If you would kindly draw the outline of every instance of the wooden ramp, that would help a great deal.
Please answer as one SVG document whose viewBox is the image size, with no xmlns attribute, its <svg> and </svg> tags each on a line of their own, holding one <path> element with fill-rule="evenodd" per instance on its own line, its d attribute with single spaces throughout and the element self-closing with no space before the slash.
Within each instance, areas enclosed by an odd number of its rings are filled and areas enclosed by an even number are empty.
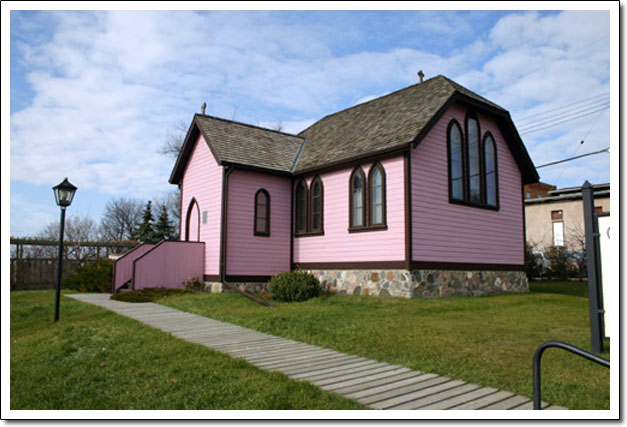
<svg viewBox="0 0 627 427">
<path fill-rule="evenodd" d="M 67 296 L 83 302 L 94 304 L 161 330 L 186 341 L 201 344 L 207 347 L 247 361 L 258 368 L 281 372 L 293 379 L 307 381 L 324 390 L 338 393 L 375 409 L 474 410 L 532 410 L 532 399 L 496 389 L 467 383 L 438 375 L 411 370 L 401 366 L 393 365 L 271 335 L 153 303 L 129 303 L 111 300 L 109 294 L 72 294 Z M 567 409 L 543 403 L 543 409 L 563 410 Z"/>
</svg>

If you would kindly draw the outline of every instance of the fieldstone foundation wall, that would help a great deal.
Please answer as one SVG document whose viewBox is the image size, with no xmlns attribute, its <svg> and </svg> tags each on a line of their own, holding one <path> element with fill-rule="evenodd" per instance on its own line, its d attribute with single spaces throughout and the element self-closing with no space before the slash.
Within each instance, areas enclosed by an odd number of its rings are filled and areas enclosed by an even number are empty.
<svg viewBox="0 0 627 427">
<path fill-rule="evenodd" d="M 340 294 L 363 295 L 392 296 L 411 298 L 446 298 L 456 296 L 473 296 L 525 292 L 529 291 L 526 275 L 523 271 L 462 271 L 440 270 L 404 270 L 310 270 L 316 276 L 325 290 Z"/>
</svg>

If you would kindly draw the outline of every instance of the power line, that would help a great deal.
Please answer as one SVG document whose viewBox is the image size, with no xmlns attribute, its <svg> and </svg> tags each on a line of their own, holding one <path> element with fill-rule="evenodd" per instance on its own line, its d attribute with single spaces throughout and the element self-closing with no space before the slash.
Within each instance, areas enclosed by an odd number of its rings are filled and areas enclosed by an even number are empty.
<svg viewBox="0 0 627 427">
<path fill-rule="evenodd" d="M 609 106 L 605 106 L 605 107 L 589 112 L 570 118 L 560 121 L 555 122 L 546 126 L 537 128 L 534 127 L 528 128 L 520 132 L 522 136 L 522 134 L 527 134 L 535 132 L 553 127 L 558 125 L 564 123 L 574 120 L 605 110 L 609 109 Z"/>
<path fill-rule="evenodd" d="M 604 99 L 583 105 L 568 108 L 568 109 L 550 114 L 546 114 L 541 117 L 536 118 L 535 121 L 520 125 L 522 128 L 534 126 L 540 122 L 547 121 L 556 120 L 561 118 L 566 115 L 575 114 L 586 111 L 603 106 L 609 103 L 609 97 L 608 99 Z"/>
<path fill-rule="evenodd" d="M 607 147 L 603 149 L 598 151 L 597 151 L 580 155 L 561 160 L 556 161 L 548 163 L 538 166 L 536 166 L 536 169 L 538 169 L 570 161 L 585 157 L 602 153 L 607 152 L 609 152 L 610 147 Z"/>
<path fill-rule="evenodd" d="M 530 118 L 536 117 L 540 115 L 545 115 L 548 113 L 563 109 L 568 107 L 588 101 L 594 99 L 602 97 L 607 97 L 610 93 L 609 91 L 592 97 L 587 98 L 568 104 L 538 113 L 537 113 L 524 117 L 515 121 L 521 122 L 526 120 Z M 591 103 L 599 102 L 598 100 Z"/>
</svg>

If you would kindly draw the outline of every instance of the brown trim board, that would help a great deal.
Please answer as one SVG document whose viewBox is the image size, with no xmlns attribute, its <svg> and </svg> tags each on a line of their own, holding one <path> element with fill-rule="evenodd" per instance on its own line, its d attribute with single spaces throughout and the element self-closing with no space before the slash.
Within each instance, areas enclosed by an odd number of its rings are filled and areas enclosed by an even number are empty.
<svg viewBox="0 0 627 427">
<path fill-rule="evenodd" d="M 205 275 L 207 274 L 203 275 L 203 281 L 210 282 L 220 282 L 221 280 L 220 275 Z"/>
<path fill-rule="evenodd" d="M 525 268 L 525 264 L 499 264 L 467 263 L 445 262 L 417 261 L 411 261 L 411 270 L 417 269 L 428 270 L 428 269 L 439 270 L 477 271 L 524 271 Z"/>
<path fill-rule="evenodd" d="M 231 283 L 235 282 L 250 283 L 264 283 L 269 281 L 273 276 L 265 276 L 243 275 L 228 275 L 224 277 L 226 277 L 226 281 Z"/>
<path fill-rule="evenodd" d="M 296 263 L 295 268 L 303 270 L 347 270 L 382 269 L 408 269 L 408 263 L 405 260 L 401 261 L 377 261 L 355 262 L 333 262 L 311 263 Z M 465 263 L 434 262 L 426 261 L 410 261 L 410 269 L 456 270 L 467 271 L 520 271 L 524 270 L 524 265 L 508 264 L 487 264 Z"/>
</svg>

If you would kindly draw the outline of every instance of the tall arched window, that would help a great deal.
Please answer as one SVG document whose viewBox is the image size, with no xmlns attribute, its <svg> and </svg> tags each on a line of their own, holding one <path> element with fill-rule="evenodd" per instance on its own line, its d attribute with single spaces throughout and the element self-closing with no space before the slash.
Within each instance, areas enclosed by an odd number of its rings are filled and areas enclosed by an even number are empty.
<svg viewBox="0 0 627 427">
<path fill-rule="evenodd" d="M 185 241 L 199 241 L 200 225 L 200 212 L 198 203 L 195 198 L 192 197 L 188 206 L 186 217 L 185 230 Z"/>
<path fill-rule="evenodd" d="M 369 226 L 377 226 L 384 225 L 386 212 L 385 204 L 386 200 L 385 187 L 385 173 L 383 167 L 378 162 L 370 169 L 368 182 L 369 182 L 368 202 L 369 206 Z"/>
<path fill-rule="evenodd" d="M 495 207 L 498 205 L 497 182 L 496 148 L 494 139 L 490 133 L 487 133 L 484 138 L 483 147 L 485 171 L 485 201 L 487 205 Z"/>
<path fill-rule="evenodd" d="M 467 157 L 468 171 L 468 195 L 469 201 L 476 203 L 481 203 L 482 199 L 481 188 L 481 182 L 482 178 L 481 169 L 480 140 L 480 134 L 479 123 L 475 116 L 469 113 L 466 118 Z"/>
<path fill-rule="evenodd" d="M 261 236 L 270 236 L 270 194 L 264 189 L 259 189 L 255 195 L 254 225 L 254 235 Z"/>
<path fill-rule="evenodd" d="M 307 229 L 307 217 L 306 213 L 307 203 L 307 191 L 306 184 L 304 180 L 299 180 L 296 185 L 295 194 L 295 233 L 305 233 Z"/>
<path fill-rule="evenodd" d="M 310 221 L 311 227 L 311 232 L 321 232 L 323 228 L 323 188 L 321 179 L 317 177 L 313 179 L 310 188 L 310 194 L 311 200 L 310 204 L 311 212 L 311 217 Z"/>
<path fill-rule="evenodd" d="M 366 226 L 366 211 L 365 207 L 366 203 L 365 190 L 366 189 L 365 182 L 365 176 L 361 167 L 357 167 L 353 172 L 350 178 L 350 192 L 349 196 L 350 212 L 350 228 L 361 228 Z"/>
<path fill-rule="evenodd" d="M 496 141 L 493 135 L 488 131 L 481 137 L 480 123 L 475 112 L 469 111 L 466 116 L 465 125 L 465 135 L 462 131 L 461 127 L 454 118 L 448 125 L 447 135 L 449 170 L 449 202 L 492 209 L 498 209 L 498 169 L 496 151 Z"/>
<path fill-rule="evenodd" d="M 457 121 L 453 120 L 450 124 L 448 130 L 449 167 L 450 193 L 451 199 L 460 200 L 464 200 L 464 184 L 463 161 L 463 141 L 461 129 Z"/>
</svg>

